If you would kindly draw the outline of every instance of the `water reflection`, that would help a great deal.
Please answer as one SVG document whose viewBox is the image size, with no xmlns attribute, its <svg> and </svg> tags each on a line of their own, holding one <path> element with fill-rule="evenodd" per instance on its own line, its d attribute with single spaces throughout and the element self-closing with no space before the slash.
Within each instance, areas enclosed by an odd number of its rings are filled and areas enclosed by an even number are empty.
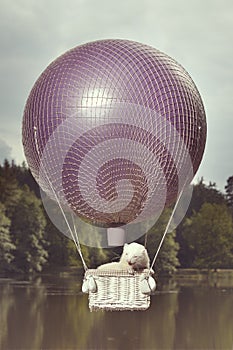
<svg viewBox="0 0 233 350">
<path fill-rule="evenodd" d="M 233 341 L 233 294 L 225 290 L 213 289 L 208 291 L 205 289 L 196 289 L 188 288 L 179 294 L 179 312 L 176 318 L 176 334 L 174 343 L 174 347 L 178 349 L 196 349 L 200 348 L 205 349 L 232 349 Z"/>
<path fill-rule="evenodd" d="M 27 281 L 13 284 L 9 281 L 1 284 L 0 305 L 1 303 L 1 321 L 0 330 L 4 329 L 6 331 L 0 333 L 0 343 L 2 349 L 16 349 L 21 347 L 27 349 L 38 349 L 43 339 L 43 329 L 44 303 L 46 298 L 45 287 L 39 283 L 39 286 L 36 284 L 32 286 Z"/>
<path fill-rule="evenodd" d="M 80 293 L 80 287 L 77 283 L 77 277 L 59 277 L 45 276 L 32 282 L 0 279 L 0 348 L 5 350 L 10 349 L 110 349 L 225 349 L 232 349 L 233 341 L 233 284 L 220 283 L 219 289 L 216 283 L 212 287 L 205 284 L 199 285 L 185 281 L 178 283 L 172 279 L 168 283 L 160 284 L 156 293 L 152 298 L 151 307 L 145 312 L 89 312 L 87 296 Z"/>
<path fill-rule="evenodd" d="M 8 332 L 8 315 L 11 313 L 12 307 L 14 303 L 14 298 L 12 294 L 12 289 L 8 283 L 6 281 L 6 284 L 2 286 L 1 290 L 0 305 L 0 349 L 4 349 L 4 344 L 8 343 L 7 342 Z"/>
</svg>

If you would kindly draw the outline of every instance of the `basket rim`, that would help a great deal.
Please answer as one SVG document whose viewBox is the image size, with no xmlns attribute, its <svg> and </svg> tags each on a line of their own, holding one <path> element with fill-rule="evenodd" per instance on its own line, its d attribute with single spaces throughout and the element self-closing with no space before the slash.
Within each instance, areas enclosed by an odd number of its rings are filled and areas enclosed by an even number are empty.
<svg viewBox="0 0 233 350">
<path fill-rule="evenodd" d="M 116 276 L 129 277 L 133 277 L 145 275 L 149 275 L 150 274 L 150 270 L 149 269 L 145 269 L 141 271 L 134 271 L 118 269 L 111 270 L 105 269 L 107 270 L 92 269 L 88 269 L 85 274 L 85 275 L 104 276 Z"/>
</svg>

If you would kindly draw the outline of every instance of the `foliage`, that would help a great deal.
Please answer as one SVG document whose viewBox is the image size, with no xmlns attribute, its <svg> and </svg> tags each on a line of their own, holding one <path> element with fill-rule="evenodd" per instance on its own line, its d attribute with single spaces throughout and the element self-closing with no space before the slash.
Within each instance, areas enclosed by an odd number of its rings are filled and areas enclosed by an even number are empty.
<svg viewBox="0 0 233 350">
<path fill-rule="evenodd" d="M 62 234 L 46 215 L 47 221 L 46 234 L 47 240 L 49 243 L 48 251 L 49 255 L 48 264 L 51 267 L 68 266 L 72 265 L 80 268 L 82 267 L 82 263 L 76 247 L 70 234 L 66 223 L 57 204 L 53 201 L 46 199 L 46 206 L 49 206 L 50 214 L 55 218 L 56 216 L 56 222 L 60 227 L 62 232 L 66 232 L 66 235 Z M 101 238 L 98 232 L 94 226 L 84 224 L 80 219 L 74 218 L 79 240 L 81 236 L 86 238 L 88 245 L 89 246 L 81 245 L 82 254 L 87 265 L 91 267 L 95 267 L 107 259 L 107 254 L 100 246 L 97 248 L 92 248 L 92 240 L 95 236 L 95 243 L 100 241 Z M 71 216 L 67 213 L 66 213 L 69 224 L 72 225 Z"/>
<path fill-rule="evenodd" d="M 33 273 L 41 271 L 44 264 L 46 263 L 48 255 L 46 249 L 46 244 L 44 232 L 46 223 L 43 211 L 41 207 L 41 201 L 36 197 L 34 193 L 29 190 L 26 185 L 21 191 L 21 194 L 19 200 L 14 210 L 12 217 L 11 233 L 13 241 L 17 248 L 15 255 L 15 263 L 19 272 Z"/>
<path fill-rule="evenodd" d="M 4 167 L 0 168 L 0 202 L 4 204 L 5 205 L 6 213 L 7 217 L 11 218 L 13 210 L 19 199 L 20 195 L 20 190 L 18 184 L 18 183 L 11 170 L 10 164 L 6 161 L 5 160 Z"/>
<path fill-rule="evenodd" d="M 201 178 L 198 183 L 193 186 L 193 191 L 191 200 L 187 213 L 187 217 L 191 216 L 194 212 L 198 212 L 201 208 L 204 203 L 226 204 L 226 200 L 224 194 L 217 190 L 216 185 L 217 184 L 210 182 L 207 186 L 204 182 L 204 180 L 205 179 Z"/>
<path fill-rule="evenodd" d="M 65 267 L 71 265 L 78 266 L 76 267 L 81 267 L 81 263 L 75 246 L 72 240 L 71 240 L 60 232 L 52 223 L 47 216 L 47 223 L 45 231 L 46 233 L 46 240 L 48 243 L 47 252 L 48 250 L 48 256 L 47 267 L 51 269 Z"/>
<path fill-rule="evenodd" d="M 227 203 L 230 208 L 231 208 L 232 213 L 233 215 L 233 176 L 230 176 L 227 180 L 227 185 L 225 186 L 226 196 Z"/>
<path fill-rule="evenodd" d="M 193 191 L 191 201 L 189 207 L 187 211 L 186 218 L 191 217 L 194 213 L 198 213 L 204 203 L 219 204 L 227 204 L 225 196 L 221 192 L 216 189 L 216 184 L 210 182 L 207 186 L 204 182 L 203 177 L 199 182 L 193 186 Z M 185 219 L 177 228 L 177 232 L 176 239 L 180 247 L 178 255 L 178 258 L 182 267 L 184 268 L 192 266 L 194 255 L 193 257 L 194 251 L 190 247 L 183 233 L 185 229 L 184 225 L 185 223 Z"/>
<path fill-rule="evenodd" d="M 226 205 L 222 204 L 216 204 L 204 203 L 199 212 L 194 214 L 189 218 L 187 218 L 185 222 L 183 235 L 187 241 L 191 251 L 193 252 L 193 267 L 204 268 L 233 268 L 233 226 L 232 217 Z"/>
<path fill-rule="evenodd" d="M 175 242 L 175 231 L 171 231 L 173 232 L 168 232 L 166 236 L 160 251 L 157 258 L 154 268 L 156 272 L 161 273 L 167 273 L 169 274 L 174 272 L 179 265 L 179 260 L 178 262 L 177 255 L 179 246 L 177 242 Z M 147 244 L 149 254 L 151 259 L 153 259 L 155 253 L 158 247 L 167 224 L 171 214 L 171 209 L 166 209 L 160 217 L 159 219 L 153 227 L 148 233 Z"/>
<path fill-rule="evenodd" d="M 12 242 L 10 234 L 10 226 L 11 222 L 9 218 L 5 215 L 5 211 L 6 211 L 4 206 L 1 202 L 0 205 L 0 272 L 4 272 L 12 270 L 11 263 L 13 261 L 14 257 L 13 253 L 16 247 L 15 246 Z"/>
</svg>

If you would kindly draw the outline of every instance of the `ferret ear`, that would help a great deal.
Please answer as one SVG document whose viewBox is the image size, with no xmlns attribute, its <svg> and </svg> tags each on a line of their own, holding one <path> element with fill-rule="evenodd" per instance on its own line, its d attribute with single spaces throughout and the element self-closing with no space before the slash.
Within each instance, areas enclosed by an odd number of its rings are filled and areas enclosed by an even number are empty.
<svg viewBox="0 0 233 350">
<path fill-rule="evenodd" d="M 126 249 L 128 245 L 128 243 L 125 243 L 123 249 Z"/>
</svg>

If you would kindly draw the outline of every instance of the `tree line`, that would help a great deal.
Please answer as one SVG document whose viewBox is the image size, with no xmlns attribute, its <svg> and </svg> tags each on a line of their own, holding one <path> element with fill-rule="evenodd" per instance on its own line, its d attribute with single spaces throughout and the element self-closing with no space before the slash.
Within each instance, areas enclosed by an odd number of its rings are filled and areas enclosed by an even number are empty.
<svg viewBox="0 0 233 350">
<path fill-rule="evenodd" d="M 0 274 L 19 273 L 32 273 L 66 268 L 70 266 L 81 268 L 81 262 L 73 241 L 58 231 L 48 217 L 43 207 L 38 186 L 25 163 L 18 165 L 6 159 L 0 167 Z M 191 202 L 185 217 L 175 230 L 167 234 L 162 248 L 156 261 L 155 270 L 161 272 L 172 273 L 177 267 L 188 268 L 233 268 L 233 175 L 226 180 L 225 193 L 218 191 L 214 183 L 205 184 L 203 179 L 194 185 Z M 93 268 L 107 261 L 112 261 L 121 255 L 121 248 L 107 249 L 82 246 L 82 251 L 87 265 Z M 156 250 L 171 213 L 172 208 L 167 208 L 156 223 L 149 231 L 147 235 L 147 247 L 151 259 Z M 142 237 L 138 242 L 143 243 L 146 237 Z"/>
</svg>

